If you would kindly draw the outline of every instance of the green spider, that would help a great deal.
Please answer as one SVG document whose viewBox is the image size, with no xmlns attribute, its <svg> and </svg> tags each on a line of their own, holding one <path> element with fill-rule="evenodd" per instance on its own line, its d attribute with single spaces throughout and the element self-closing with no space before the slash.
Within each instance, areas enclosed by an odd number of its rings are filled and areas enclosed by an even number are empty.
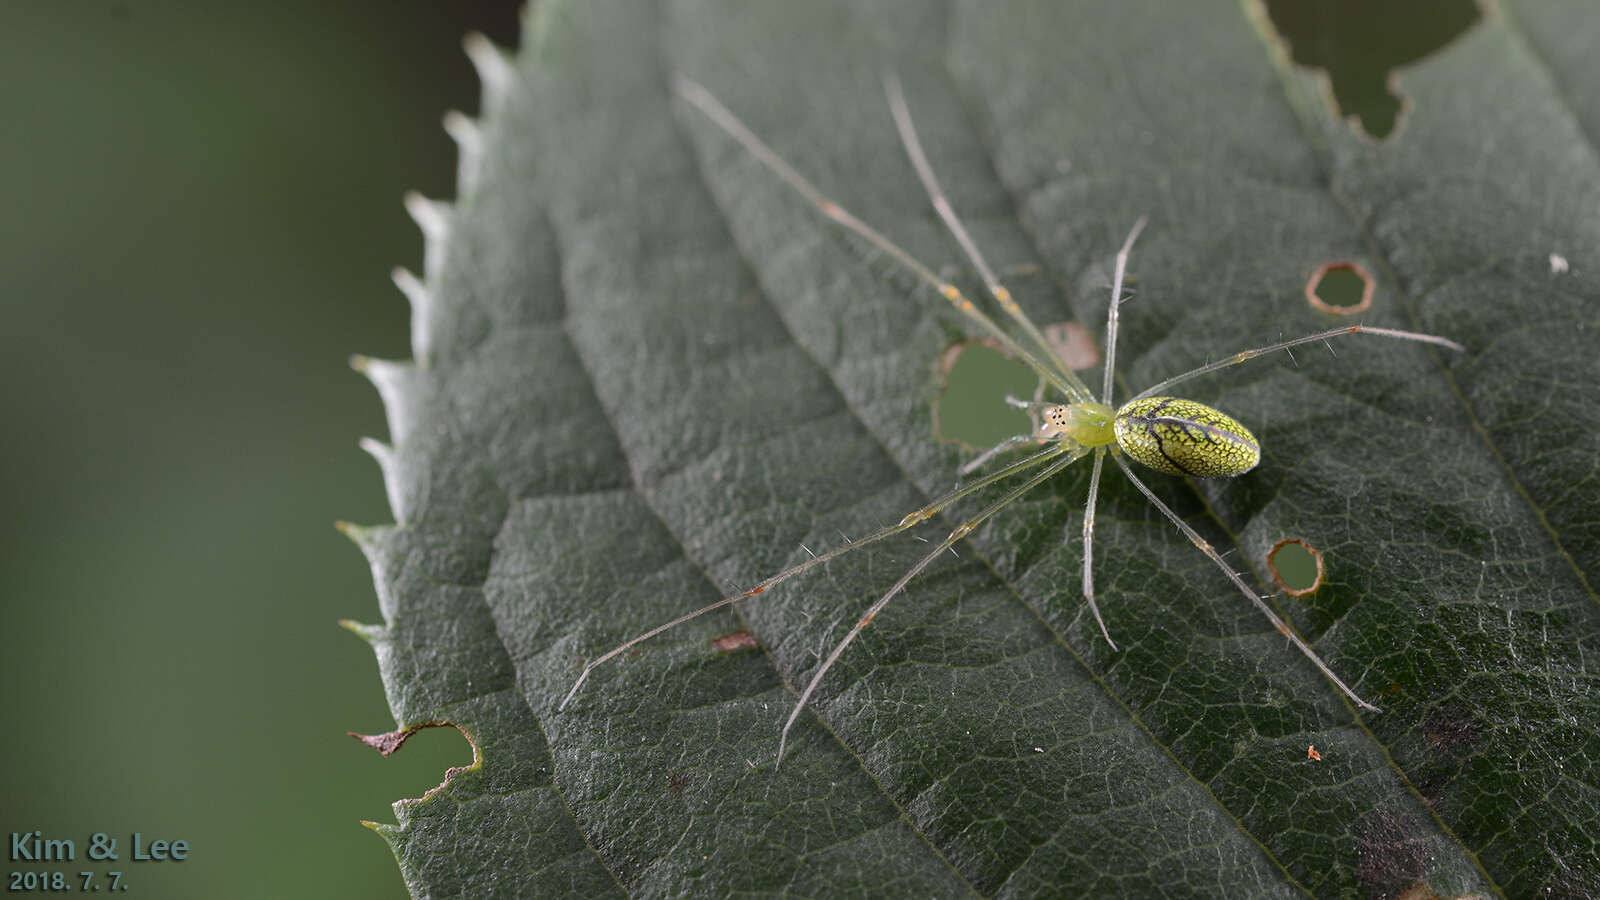
<svg viewBox="0 0 1600 900">
<path fill-rule="evenodd" d="M 595 668 L 648 639 L 701 615 L 751 597 L 837 557 L 908 530 L 977 491 L 1030 471 L 1030 477 L 951 531 L 878 598 L 835 645 L 800 694 L 781 731 L 777 760 L 781 764 L 789 731 L 829 670 L 861 631 L 930 564 L 984 522 L 1081 457 L 1094 454 L 1083 528 L 1082 592 L 1107 642 L 1116 649 L 1096 604 L 1093 577 L 1093 542 L 1097 493 L 1104 461 L 1108 454 L 1135 487 L 1199 549 L 1344 695 L 1363 710 L 1381 711 L 1355 693 L 1243 580 L 1216 550 L 1153 493 L 1127 463 L 1125 456 L 1166 475 L 1230 478 L 1252 470 L 1260 460 L 1259 444 L 1251 432 L 1230 416 L 1198 402 L 1161 395 L 1178 383 L 1276 351 L 1354 333 L 1424 342 L 1463 352 L 1461 344 L 1439 336 L 1354 324 L 1243 351 L 1159 382 L 1117 408 L 1112 399 L 1119 310 L 1128 255 L 1146 220 L 1135 222 L 1116 257 L 1109 308 L 1101 399 L 1066 365 L 995 275 L 944 195 L 920 144 L 897 76 L 883 76 L 888 104 L 905 149 L 936 211 L 1003 311 L 1018 325 L 1033 350 L 1009 334 L 956 288 L 869 225 L 827 197 L 772 150 L 704 87 L 681 75 L 675 81 L 676 93 L 727 133 L 825 217 L 874 245 L 933 289 L 1064 398 L 1066 402 L 1006 400 L 1036 416 L 1037 429 L 1004 440 L 961 469 L 964 476 L 1003 452 L 1028 445 L 1045 448 L 970 482 L 908 514 L 897 523 L 810 558 L 747 589 L 662 624 L 587 662 L 559 709 L 566 709 Z"/>
</svg>

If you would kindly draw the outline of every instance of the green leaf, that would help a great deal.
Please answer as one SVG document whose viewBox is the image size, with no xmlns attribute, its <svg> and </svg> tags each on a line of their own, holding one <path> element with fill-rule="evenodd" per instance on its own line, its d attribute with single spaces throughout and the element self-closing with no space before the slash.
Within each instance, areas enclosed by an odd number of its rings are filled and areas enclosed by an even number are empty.
<svg viewBox="0 0 1600 900">
<path fill-rule="evenodd" d="M 470 736 L 478 760 L 381 827 L 417 896 L 790 893 L 805 895 L 1393 895 L 1424 883 L 1436 893 L 1579 896 L 1600 893 L 1600 712 L 1593 667 L 1600 664 L 1597 305 L 1600 301 L 1600 101 L 1577 86 L 1595 83 L 1594 11 L 1508 1 L 1456 42 L 1398 78 L 1410 107 L 1386 142 L 1365 140 L 1328 108 L 1318 74 L 1295 68 L 1258 8 L 1220 3 L 984 4 L 616 2 L 541 3 L 516 57 L 472 43 L 486 86 L 482 121 L 453 121 L 464 151 L 455 205 L 412 204 L 428 235 L 427 272 L 413 284 L 416 363 L 365 363 L 388 408 L 394 450 L 378 449 L 398 525 L 355 532 L 372 560 L 385 625 L 367 630 L 400 728 L 448 721 Z M 1106 645 L 1078 593 L 1087 465 L 1072 468 L 997 517 L 892 603 L 831 670 L 774 770 L 780 726 L 820 657 L 920 553 L 917 540 L 887 540 L 741 605 L 696 619 L 599 668 L 570 707 L 556 711 L 584 660 L 850 537 L 890 524 L 948 488 L 969 451 L 933 439 L 941 354 L 968 330 L 943 300 L 816 212 L 669 88 L 674 72 L 702 82 L 821 189 L 938 270 L 961 261 L 910 169 L 879 87 L 883 70 L 898 71 L 934 168 L 996 268 L 1039 266 L 1011 286 L 1037 321 L 1103 323 L 1110 258 L 1136 216 L 1147 215 L 1118 354 L 1119 396 L 1237 350 L 1342 324 L 1304 299 L 1306 279 L 1325 262 L 1351 261 L 1376 281 L 1367 323 L 1449 335 L 1466 353 L 1362 336 L 1253 362 L 1184 386 L 1254 428 L 1266 459 L 1241 479 L 1190 482 L 1151 474 L 1154 489 L 1266 591 L 1268 551 L 1285 537 L 1318 549 L 1327 568 L 1320 590 L 1272 601 L 1339 674 L 1385 711 L 1357 712 L 1112 468 L 1102 484 L 1095 554 L 1101 608 L 1120 651 Z M 937 538 L 980 507 L 970 503 L 927 528 Z"/>
</svg>

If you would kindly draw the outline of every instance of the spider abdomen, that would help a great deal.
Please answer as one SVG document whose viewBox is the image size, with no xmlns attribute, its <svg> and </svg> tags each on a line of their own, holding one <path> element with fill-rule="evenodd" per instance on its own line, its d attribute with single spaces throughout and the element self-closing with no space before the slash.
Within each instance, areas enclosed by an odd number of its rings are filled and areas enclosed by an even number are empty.
<svg viewBox="0 0 1600 900">
<path fill-rule="evenodd" d="M 1149 397 L 1128 402 L 1117 411 L 1114 422 L 1116 441 L 1122 451 L 1145 466 L 1168 474 L 1204 477 L 1224 477 L 1240 475 L 1252 469 L 1260 460 L 1259 444 L 1251 432 L 1231 417 L 1213 408 L 1194 401 L 1167 397 Z"/>
</svg>

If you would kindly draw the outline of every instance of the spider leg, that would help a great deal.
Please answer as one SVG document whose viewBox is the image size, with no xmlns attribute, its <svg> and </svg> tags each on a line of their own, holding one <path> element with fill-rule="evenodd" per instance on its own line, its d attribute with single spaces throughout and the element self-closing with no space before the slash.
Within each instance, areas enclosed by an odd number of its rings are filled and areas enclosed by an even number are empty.
<svg viewBox="0 0 1600 900">
<path fill-rule="evenodd" d="M 1005 439 L 986 450 L 977 457 L 962 466 L 959 470 L 960 475 L 965 476 L 980 468 L 993 458 L 998 455 L 1019 446 L 1039 440 L 1032 433 L 1014 435 Z"/>
<path fill-rule="evenodd" d="M 818 554 L 806 549 L 811 558 L 792 567 L 767 578 L 745 591 L 720 599 L 642 633 L 585 664 L 576 681 L 558 707 L 558 711 L 564 710 L 577 694 L 593 669 L 647 640 L 707 613 L 757 595 L 778 584 L 837 557 L 902 532 L 930 518 L 952 503 L 983 488 L 1044 463 L 1067 452 L 1068 445 L 1057 444 L 952 491 L 902 518 L 897 524 L 885 527 L 864 537 Z"/>
<path fill-rule="evenodd" d="M 1013 408 L 1029 411 L 1031 413 L 1061 405 L 1054 401 L 1044 401 L 1039 399 L 1031 400 L 1022 400 L 1008 393 L 1004 399 L 1005 403 Z"/>
<path fill-rule="evenodd" d="M 1092 568 L 1093 564 L 1093 540 L 1098 488 L 1105 454 L 1104 448 L 1096 448 L 1090 481 L 1082 534 L 1084 559 L 1082 574 L 1083 594 L 1107 642 L 1114 651 L 1118 649 L 1111 637 L 1099 610 L 1095 599 Z"/>
<path fill-rule="evenodd" d="M 973 517 L 963 522 L 906 572 L 860 617 L 848 633 L 837 643 L 802 691 L 782 729 L 776 766 L 781 764 L 789 732 L 825 675 L 855 638 L 905 586 L 936 559 L 982 523 L 1086 453 L 1088 448 L 1062 444 L 1032 458 L 1036 460 L 1047 455 L 1062 456 Z"/>
<path fill-rule="evenodd" d="M 683 75 L 674 77 L 678 94 L 708 117 L 781 180 L 813 205 L 820 214 L 871 243 L 935 290 L 1009 352 L 1021 359 L 1041 377 L 1069 397 L 1080 398 L 1081 390 L 1058 371 L 1059 363 L 1052 365 L 1024 347 L 1008 334 L 990 317 L 979 309 L 954 285 L 940 277 L 898 245 L 824 194 L 776 153 L 705 88 Z"/>
<path fill-rule="evenodd" d="M 1354 324 L 1264 346 L 1241 351 L 1230 356 L 1164 380 L 1141 392 L 1131 399 L 1137 400 L 1164 392 L 1167 388 L 1205 374 L 1245 362 L 1263 355 L 1296 346 L 1351 334 L 1364 334 L 1433 344 L 1464 353 L 1466 348 L 1454 341 L 1440 336 Z"/>
<path fill-rule="evenodd" d="M 1122 291 L 1127 261 L 1133 245 L 1145 226 L 1147 219 L 1141 216 L 1130 230 L 1116 257 L 1111 299 L 1109 306 L 1106 336 L 1106 353 L 1103 371 L 1103 404 L 1113 407 L 1112 398 L 1114 369 L 1120 306 L 1122 302 Z"/>
<path fill-rule="evenodd" d="M 1059 357 L 1042 333 L 1017 303 L 1009 291 L 999 280 L 949 202 L 926 156 L 913 123 L 900 81 L 894 72 L 888 70 L 883 76 L 884 86 L 893 118 L 909 158 L 939 216 L 980 275 L 987 289 L 1001 307 L 1044 352 L 1044 356 L 1073 388 L 1068 394 L 1075 401 L 1092 400 L 1093 396 L 1088 387 Z"/>
<path fill-rule="evenodd" d="M 1272 623 L 1278 631 L 1285 635 L 1344 695 L 1361 708 L 1374 712 L 1382 712 L 1379 708 L 1365 701 L 1338 677 L 1327 665 L 1244 581 L 1223 559 L 1217 551 L 1153 493 L 1136 475 L 1118 453 L 1113 452 L 1113 457 L 1124 473 L 1145 497 L 1163 513 L 1188 539 L 1220 568 L 1229 579 Z"/>
</svg>

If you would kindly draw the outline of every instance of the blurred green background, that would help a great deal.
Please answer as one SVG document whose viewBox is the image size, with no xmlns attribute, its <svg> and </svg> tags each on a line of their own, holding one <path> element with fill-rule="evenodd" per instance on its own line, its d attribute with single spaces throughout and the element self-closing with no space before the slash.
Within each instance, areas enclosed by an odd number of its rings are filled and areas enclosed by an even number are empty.
<svg viewBox="0 0 1600 900">
<path fill-rule="evenodd" d="M 334 621 L 379 619 L 370 577 L 359 552 L 332 529 L 332 521 L 389 522 L 380 474 L 355 441 L 387 432 L 376 393 L 345 365 L 350 353 L 407 358 L 409 310 L 387 275 L 395 264 L 421 269 L 421 238 L 400 207 L 404 190 L 451 198 L 457 154 L 438 123 L 447 109 L 475 112 L 479 88 L 459 45 L 471 29 L 516 44 L 517 2 L 293 2 L 259 5 L 124 1 L 0 4 L 0 165 L 6 187 L 0 213 L 0 381 L 4 406 L 0 685 L 6 729 L 0 755 L 0 835 L 34 830 L 79 842 L 79 860 L 63 865 L 9 862 L 6 871 L 123 870 L 129 897 L 404 897 L 389 849 L 357 820 L 393 821 L 390 801 L 423 793 L 471 752 L 453 729 L 427 729 L 386 760 L 344 735 L 393 728 L 370 649 Z M 1351 49 L 1345 37 L 1392 34 L 1393 28 L 1348 28 L 1352 8 L 1270 2 L 1281 27 L 1311 29 L 1301 62 L 1384 70 L 1447 40 L 1465 24 L 1422 42 Z M 1372 75 L 1336 78 L 1336 94 L 1381 134 L 1399 105 Z M 997 384 L 951 375 L 976 409 L 1007 415 L 994 398 L 1031 389 L 979 354 L 966 363 Z M 127 835 L 188 840 L 191 858 L 181 863 L 129 863 Z M 86 861 L 87 836 L 99 830 L 123 839 L 120 865 Z M 1460 8 L 1464 0 L 1442 0 L 1409 8 Z M 943 408 L 945 431 L 960 414 Z"/>
<path fill-rule="evenodd" d="M 128 897 L 405 897 L 390 850 L 358 820 L 394 821 L 390 801 L 423 793 L 472 755 L 455 730 L 429 729 L 387 760 L 344 735 L 393 729 L 370 648 L 335 622 L 380 618 L 364 558 L 331 524 L 390 522 L 378 466 L 356 447 L 358 437 L 388 435 L 376 392 L 346 364 L 351 352 L 408 358 L 409 307 L 388 278 L 395 264 L 421 269 L 421 238 L 400 205 L 405 190 L 452 197 L 457 153 L 438 123 L 445 110 L 477 111 L 478 83 L 459 45 L 470 29 L 516 44 L 517 2 L 178 3 L 174 2 L 0 3 L 0 169 L 5 187 L 0 214 L 0 381 L 4 405 L 0 684 L 4 690 L 0 837 L 33 830 L 78 841 L 78 861 L 59 866 L 8 861 L 6 871 L 123 870 Z M 191 843 L 186 862 L 129 864 L 130 832 Z M 87 836 L 96 830 L 122 837 L 122 864 L 86 863 Z"/>
</svg>

